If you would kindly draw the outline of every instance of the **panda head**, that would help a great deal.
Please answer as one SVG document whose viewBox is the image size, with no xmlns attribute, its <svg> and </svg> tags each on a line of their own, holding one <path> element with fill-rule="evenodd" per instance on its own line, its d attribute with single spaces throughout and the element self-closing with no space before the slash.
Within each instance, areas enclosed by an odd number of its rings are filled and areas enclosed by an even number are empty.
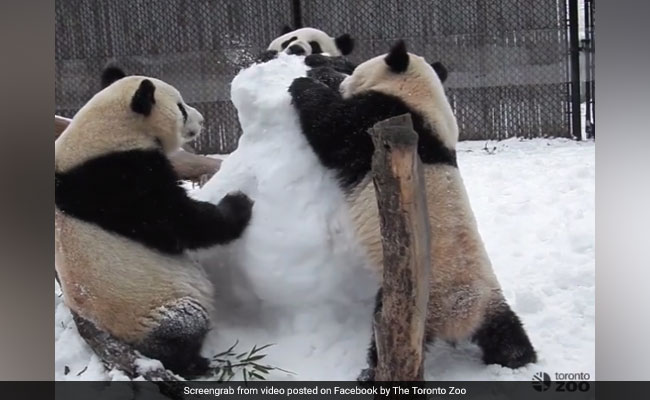
<svg viewBox="0 0 650 400">
<path fill-rule="evenodd" d="M 443 85 L 448 75 L 447 70 L 442 63 L 438 62 L 430 64 L 424 58 L 408 52 L 404 41 L 400 40 L 386 54 L 375 57 L 357 66 L 353 73 L 345 78 L 340 85 L 340 92 L 345 99 L 369 92 L 378 92 L 401 99 L 408 107 L 424 116 L 427 123 L 438 131 L 445 143 L 450 146 L 455 146 L 458 135 L 458 130 L 456 120 L 446 95 Z"/>
<path fill-rule="evenodd" d="M 194 139 L 202 132 L 204 118 L 196 109 L 186 104 L 178 90 L 167 83 L 155 78 L 136 75 L 126 76 L 123 71 L 116 67 L 107 67 L 102 74 L 102 89 L 88 104 L 101 104 L 102 108 L 111 109 L 113 118 L 118 117 L 122 120 L 132 123 L 135 131 L 148 136 L 163 147 L 163 151 L 170 152 L 176 150 L 184 143 Z"/>
<path fill-rule="evenodd" d="M 128 76 L 119 68 L 110 66 L 103 71 L 101 80 L 103 89 L 98 92 L 77 114 L 89 123 L 93 121 L 100 123 L 111 119 L 116 126 L 130 127 L 134 141 L 148 140 L 160 146 L 167 153 L 177 150 L 183 143 L 195 139 L 202 131 L 204 118 L 196 109 L 186 104 L 178 90 L 169 84 L 155 78 L 136 75 Z"/>
<path fill-rule="evenodd" d="M 272 41 L 267 50 L 272 50 L 289 54 L 301 55 L 320 54 L 326 54 L 334 57 L 347 55 L 351 53 L 354 47 L 354 42 L 349 34 L 344 34 L 337 37 L 331 37 L 323 31 L 309 27 L 293 30 L 289 27 L 285 26 L 282 31 L 282 35 Z"/>
<path fill-rule="evenodd" d="M 178 91 L 172 86 L 158 79 L 144 76 L 126 76 L 123 71 L 115 67 L 109 67 L 103 71 L 101 78 L 102 88 L 75 115 L 66 129 L 55 141 L 55 167 L 57 171 L 62 172 L 95 158 L 111 153 L 135 150 L 159 150 L 165 153 L 176 151 L 185 142 L 193 139 L 201 133 L 204 118 L 197 110 L 187 105 Z"/>
</svg>

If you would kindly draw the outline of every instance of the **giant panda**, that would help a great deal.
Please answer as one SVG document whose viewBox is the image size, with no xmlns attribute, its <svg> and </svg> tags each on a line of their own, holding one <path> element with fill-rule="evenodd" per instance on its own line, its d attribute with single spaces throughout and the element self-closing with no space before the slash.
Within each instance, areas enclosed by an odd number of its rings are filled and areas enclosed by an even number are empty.
<svg viewBox="0 0 650 400">
<path fill-rule="evenodd" d="M 286 25 L 282 30 L 282 34 L 271 42 L 268 47 L 256 60 L 258 62 L 267 62 L 278 56 L 278 54 L 285 54 L 301 56 L 307 56 L 311 55 L 307 64 L 310 67 L 316 67 L 328 65 L 340 72 L 347 74 L 351 74 L 356 65 L 346 58 L 354 49 L 354 39 L 348 34 L 343 34 L 335 38 L 318 29 L 307 27 L 294 30 Z"/>
<path fill-rule="evenodd" d="M 292 30 L 289 26 L 283 27 L 282 34 L 270 43 L 267 50 L 290 54 L 301 55 L 319 54 L 323 53 L 333 57 L 349 55 L 354 50 L 354 41 L 352 37 L 346 33 L 336 37 L 332 37 L 320 30 L 310 27 L 306 27 Z"/>
<path fill-rule="evenodd" d="M 177 89 L 158 79 L 141 76 L 125 76 L 119 68 L 109 67 L 102 75 L 104 87 L 81 108 L 55 143 L 55 265 L 66 303 L 75 319 L 92 322 L 97 328 L 130 345 L 144 355 L 161 361 L 165 367 L 184 377 L 201 375 L 209 371 L 209 361 L 200 355 L 203 339 L 210 328 L 213 288 L 201 266 L 193 261 L 186 251 L 230 242 L 240 237 L 251 219 L 252 202 L 244 193 L 229 193 L 216 204 L 192 200 L 181 186 L 167 156 L 185 142 L 196 137 L 202 131 L 203 117 L 199 112 L 186 104 Z"/>
<path fill-rule="evenodd" d="M 345 194 L 347 210 L 370 263 L 381 277 L 383 256 L 376 198 L 370 172 L 374 147 L 367 130 L 381 120 L 409 112 L 419 139 L 417 150 L 423 164 L 430 225 L 434 231 L 431 237 L 431 276 L 425 335 L 427 343 L 439 339 L 454 343 L 471 338 L 482 350 L 484 363 L 516 368 L 536 361 L 536 353 L 519 319 L 506 302 L 481 239 L 457 163 L 455 148 L 458 138 L 457 123 L 441 82 L 446 76 L 446 69 L 439 63 L 431 65 L 423 58 L 407 52 L 405 43 L 399 40 L 387 54 L 375 57 L 359 65 L 352 74 L 339 81 L 337 90 L 337 80 L 330 79 L 326 84 L 311 76 L 295 79 L 289 89 L 300 119 L 302 131 L 323 165 L 336 173 L 340 190 Z M 376 349 L 373 336 L 368 355 L 369 368 L 359 376 L 359 380 L 373 380 L 376 361 Z M 377 295 L 376 312 L 381 311 L 381 288 Z"/>
</svg>

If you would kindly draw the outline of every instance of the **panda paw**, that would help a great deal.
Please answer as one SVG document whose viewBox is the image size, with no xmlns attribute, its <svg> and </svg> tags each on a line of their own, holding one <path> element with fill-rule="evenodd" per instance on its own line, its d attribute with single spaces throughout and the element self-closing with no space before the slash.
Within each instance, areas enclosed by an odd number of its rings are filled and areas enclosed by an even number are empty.
<svg viewBox="0 0 650 400">
<path fill-rule="evenodd" d="M 278 54 L 279 53 L 275 50 L 267 50 L 258 55 L 258 56 L 255 61 L 255 63 L 264 63 L 272 60 L 276 58 Z"/>
<path fill-rule="evenodd" d="M 239 235 L 249 223 L 252 215 L 252 209 L 254 202 L 245 194 L 243 192 L 237 191 L 228 194 L 221 199 L 217 206 L 234 231 L 232 236 L 239 236 Z"/>
<path fill-rule="evenodd" d="M 346 76 L 329 67 L 318 67 L 311 69 L 308 73 L 308 77 L 316 80 L 324 84 L 333 90 L 338 91 L 341 83 Z"/>
<path fill-rule="evenodd" d="M 298 106 L 299 110 L 303 105 L 309 107 L 313 101 L 315 102 L 322 97 L 323 90 L 327 92 L 331 92 L 330 88 L 324 83 L 310 77 L 300 77 L 295 79 L 289 87 L 289 91 L 292 97 L 294 105 Z"/>
<path fill-rule="evenodd" d="M 316 67 L 325 66 L 329 66 L 331 62 L 331 58 L 323 55 L 321 54 L 313 54 L 306 56 L 304 61 L 306 65 L 313 68 Z"/>
<path fill-rule="evenodd" d="M 355 65 L 343 57 L 333 57 L 327 56 L 320 54 L 313 54 L 305 57 L 305 64 L 310 67 L 314 68 L 323 67 L 327 67 L 331 68 L 337 72 L 342 74 L 351 75 L 356 67 Z"/>
</svg>

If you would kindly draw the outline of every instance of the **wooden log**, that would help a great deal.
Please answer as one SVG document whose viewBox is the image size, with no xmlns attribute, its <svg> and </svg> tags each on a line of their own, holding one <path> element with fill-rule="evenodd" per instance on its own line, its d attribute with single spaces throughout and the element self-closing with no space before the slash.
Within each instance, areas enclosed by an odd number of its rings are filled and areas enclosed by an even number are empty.
<svg viewBox="0 0 650 400">
<path fill-rule="evenodd" d="M 221 164 L 221 160 L 192 153 L 183 149 L 181 149 L 169 155 L 169 158 L 174 168 L 181 179 L 197 182 L 202 186 L 205 182 L 217 172 Z M 55 138 L 56 140 L 69 124 L 71 120 L 67 118 L 55 115 Z"/>
<path fill-rule="evenodd" d="M 128 344 L 118 339 L 106 332 L 100 329 L 92 322 L 82 317 L 74 311 L 70 310 L 74 322 L 79 334 L 91 348 L 100 358 L 107 369 L 117 368 L 122 371 L 133 380 L 139 376 L 141 376 L 147 380 L 154 381 L 174 382 L 184 380 L 172 372 L 163 367 L 146 369 L 138 371 L 137 360 L 143 358 L 141 354 Z M 178 387 L 171 385 L 164 385 L 159 385 L 161 392 L 166 392 L 174 395 L 178 395 Z M 55 268 L 55 279 L 59 285 L 62 285 L 57 272 Z"/>
<path fill-rule="evenodd" d="M 56 115 L 55 116 L 55 139 L 58 138 L 65 129 L 69 124 L 71 120 L 67 118 Z"/>
<path fill-rule="evenodd" d="M 379 211 L 384 260 L 382 295 L 382 309 L 374 317 L 374 329 L 376 340 L 378 360 L 375 372 L 375 381 L 423 381 L 424 338 L 425 324 L 429 294 L 430 268 L 430 230 L 426 202 L 425 187 L 421 162 L 417 152 L 418 135 L 413 129 L 410 113 L 379 122 L 370 130 L 375 148 L 372 163 L 372 171 Z"/>
<path fill-rule="evenodd" d="M 162 364 L 158 367 L 150 367 L 138 368 L 138 359 L 146 359 L 129 345 L 95 326 L 95 324 L 88 320 L 71 311 L 74 322 L 80 335 L 84 340 L 100 358 L 107 369 L 117 368 L 126 374 L 129 378 L 134 379 L 141 376 L 146 380 L 154 382 L 158 387 L 161 393 L 167 397 L 173 399 L 182 399 L 182 385 L 179 383 L 185 379 L 164 368 Z"/>
<path fill-rule="evenodd" d="M 221 160 L 191 153 L 181 149 L 169 155 L 169 158 L 174 168 L 181 179 L 204 182 L 217 172 L 221 164 Z"/>
</svg>

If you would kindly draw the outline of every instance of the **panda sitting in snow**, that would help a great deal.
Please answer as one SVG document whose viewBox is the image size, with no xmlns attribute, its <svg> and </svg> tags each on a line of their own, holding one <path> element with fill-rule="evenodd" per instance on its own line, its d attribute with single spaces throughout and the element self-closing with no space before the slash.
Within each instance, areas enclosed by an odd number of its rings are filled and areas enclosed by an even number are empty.
<svg viewBox="0 0 650 400">
<path fill-rule="evenodd" d="M 208 371 L 208 361 L 199 354 L 210 325 L 210 313 L 213 306 L 213 287 L 202 268 L 188 257 L 186 251 L 230 242 L 240 237 L 251 219 L 252 201 L 242 193 L 228 194 L 213 204 L 197 201 L 188 197 L 166 155 L 178 149 L 183 142 L 193 139 L 202 131 L 203 118 L 199 112 L 186 104 L 176 88 L 160 80 L 141 76 L 126 76 L 118 68 L 108 68 L 103 75 L 104 88 L 82 107 L 55 144 L 55 267 L 63 290 L 64 300 L 76 319 L 86 320 L 149 357 L 161 360 L 165 367 L 185 377 L 201 375 Z"/>
</svg>

